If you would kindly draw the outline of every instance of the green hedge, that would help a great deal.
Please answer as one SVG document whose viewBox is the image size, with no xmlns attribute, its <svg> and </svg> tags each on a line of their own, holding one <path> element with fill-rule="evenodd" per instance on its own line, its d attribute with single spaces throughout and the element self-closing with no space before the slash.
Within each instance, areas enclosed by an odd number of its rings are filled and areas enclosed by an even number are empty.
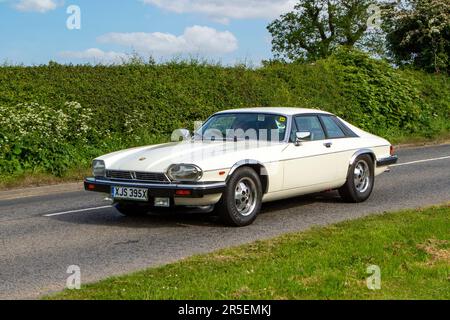
<svg viewBox="0 0 450 320">
<path fill-rule="evenodd" d="M 87 165 L 93 157 L 112 150 L 133 146 L 164 141 L 174 129 L 184 127 L 192 128 L 194 121 L 205 119 L 214 112 L 229 108 L 268 106 L 295 106 L 328 110 L 365 129 L 388 138 L 415 136 L 431 137 L 450 130 L 450 86 L 448 77 L 394 69 L 384 62 L 371 59 L 359 52 L 342 50 L 330 58 L 311 65 L 272 63 L 255 70 L 241 66 L 227 67 L 196 62 L 176 62 L 159 65 L 151 64 L 135 64 L 116 66 L 72 66 L 54 64 L 32 67 L 10 66 L 0 67 L 0 174 L 40 169 L 59 176 L 72 166 Z M 57 138 L 53 137 L 47 132 L 57 132 Z M 83 130 L 78 130 L 82 116 Z"/>
</svg>

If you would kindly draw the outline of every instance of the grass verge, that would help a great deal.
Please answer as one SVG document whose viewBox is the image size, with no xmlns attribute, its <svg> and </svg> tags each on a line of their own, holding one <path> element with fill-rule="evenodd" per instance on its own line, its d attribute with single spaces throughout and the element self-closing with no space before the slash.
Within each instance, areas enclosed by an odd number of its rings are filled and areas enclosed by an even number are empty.
<svg viewBox="0 0 450 320">
<path fill-rule="evenodd" d="M 27 171 L 19 173 L 15 173 L 10 175 L 0 175 L 0 191 L 4 191 L 12 189 L 45 186 L 61 184 L 66 183 L 77 182 L 81 182 L 86 177 L 92 175 L 92 168 L 87 168 L 82 167 L 69 170 L 62 176 L 58 177 L 49 173 L 38 171 Z"/>
<path fill-rule="evenodd" d="M 443 144 L 450 144 L 450 132 L 441 132 L 437 137 L 433 138 L 426 138 L 419 135 L 415 135 L 411 134 L 412 135 L 404 136 L 400 135 L 389 140 L 393 145 L 397 146 L 397 148 L 401 148 L 405 146 L 412 147 L 429 146 Z"/>
<path fill-rule="evenodd" d="M 289 235 L 191 258 L 172 264 L 83 286 L 81 290 L 61 292 L 46 299 L 450 299 L 450 203 L 445 206 L 378 215 Z M 367 288 L 367 267 L 375 264 L 381 268 L 381 290 L 372 291 Z"/>
</svg>

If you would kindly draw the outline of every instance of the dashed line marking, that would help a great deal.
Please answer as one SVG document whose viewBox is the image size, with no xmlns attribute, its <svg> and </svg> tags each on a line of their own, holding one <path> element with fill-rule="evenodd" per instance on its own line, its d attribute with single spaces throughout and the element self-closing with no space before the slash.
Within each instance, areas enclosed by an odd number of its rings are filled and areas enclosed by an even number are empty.
<svg viewBox="0 0 450 320">
<path fill-rule="evenodd" d="M 424 163 L 429 162 L 441 160 L 450 159 L 450 156 L 443 156 L 445 157 L 434 158 L 430 159 L 420 160 L 403 163 L 396 164 L 394 165 L 389 166 L 391 167 L 395 167 L 408 165 Z"/>
<path fill-rule="evenodd" d="M 102 207 L 87 208 L 85 209 L 73 210 L 61 212 L 49 214 L 44 215 L 44 217 L 51 217 L 64 215 L 68 214 L 79 213 L 84 212 L 101 210 L 111 208 L 113 208 L 113 206 L 100 206 Z"/>
</svg>

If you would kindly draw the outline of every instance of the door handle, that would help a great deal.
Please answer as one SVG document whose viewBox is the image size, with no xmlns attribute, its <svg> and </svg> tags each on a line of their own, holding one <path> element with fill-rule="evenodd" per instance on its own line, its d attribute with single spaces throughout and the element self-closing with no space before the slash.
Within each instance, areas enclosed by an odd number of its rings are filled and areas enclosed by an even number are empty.
<svg viewBox="0 0 450 320">
<path fill-rule="evenodd" d="M 331 148 L 333 144 L 332 142 L 327 142 L 323 144 L 325 145 L 324 146 L 327 148 Z"/>
</svg>

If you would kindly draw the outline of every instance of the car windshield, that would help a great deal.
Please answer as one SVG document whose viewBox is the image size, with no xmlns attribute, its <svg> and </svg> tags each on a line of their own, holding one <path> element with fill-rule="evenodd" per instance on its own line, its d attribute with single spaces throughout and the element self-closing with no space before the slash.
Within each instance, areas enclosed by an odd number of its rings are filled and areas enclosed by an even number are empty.
<svg viewBox="0 0 450 320">
<path fill-rule="evenodd" d="M 274 142 L 285 141 L 287 126 L 287 117 L 282 115 L 258 113 L 226 113 L 212 116 L 195 134 L 195 139 L 210 140 L 231 140 L 233 141 L 248 140 L 269 141 Z"/>
</svg>

